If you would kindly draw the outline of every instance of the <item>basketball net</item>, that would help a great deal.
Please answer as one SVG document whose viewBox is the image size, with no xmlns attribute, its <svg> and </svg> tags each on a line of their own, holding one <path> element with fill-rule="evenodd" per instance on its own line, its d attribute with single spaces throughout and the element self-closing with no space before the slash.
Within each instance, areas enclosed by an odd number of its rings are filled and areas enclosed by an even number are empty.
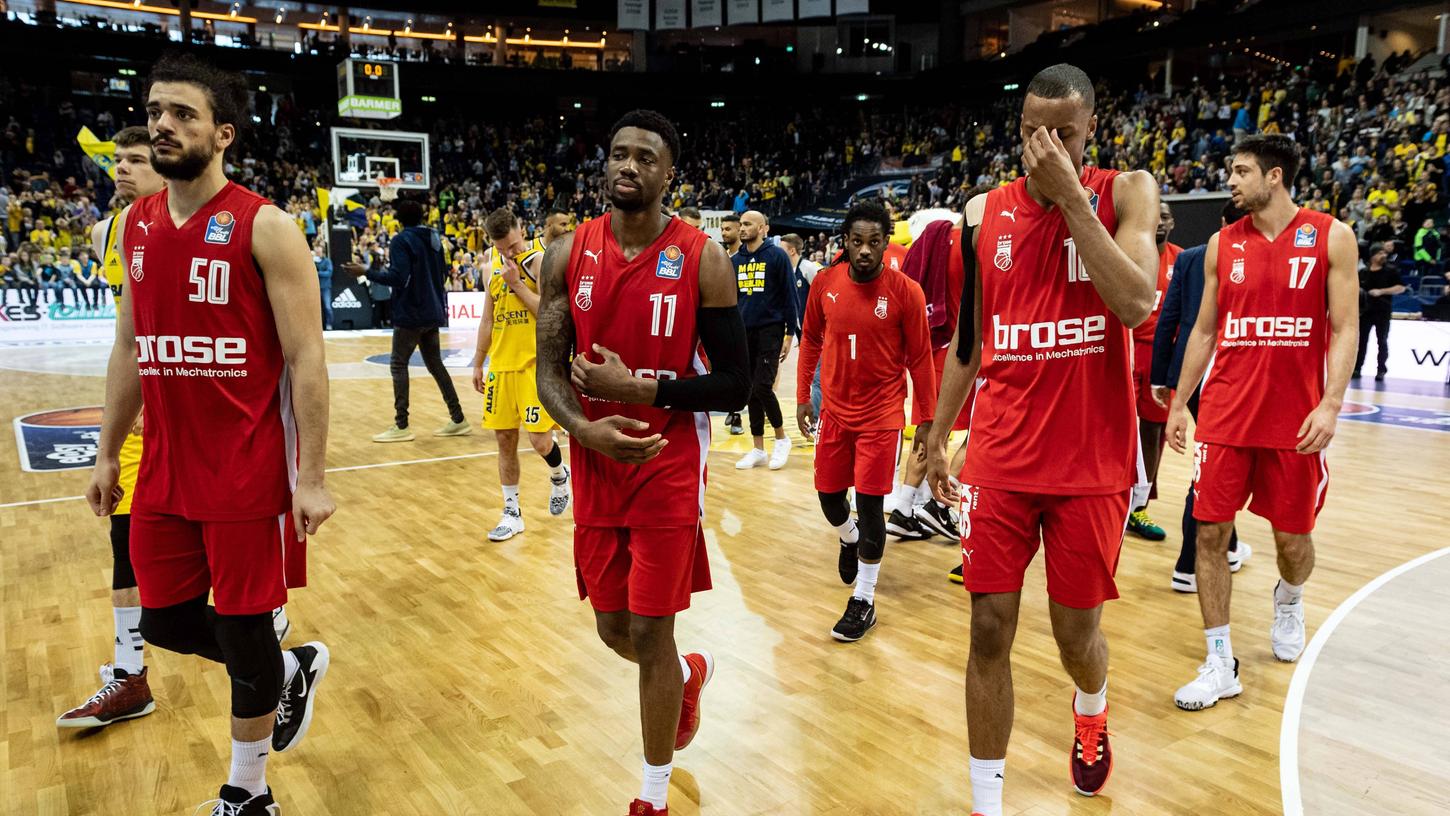
<svg viewBox="0 0 1450 816">
<path fill-rule="evenodd" d="M 402 178 L 390 177 L 377 177 L 377 181 L 379 193 L 379 199 L 383 202 L 392 202 L 396 200 L 402 182 Z"/>
</svg>

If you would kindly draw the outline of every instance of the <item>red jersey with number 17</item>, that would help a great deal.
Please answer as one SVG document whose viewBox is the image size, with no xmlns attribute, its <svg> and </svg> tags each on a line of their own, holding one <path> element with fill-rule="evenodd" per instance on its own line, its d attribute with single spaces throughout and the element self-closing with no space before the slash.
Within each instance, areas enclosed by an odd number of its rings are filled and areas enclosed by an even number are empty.
<svg viewBox="0 0 1450 816">
<path fill-rule="evenodd" d="M 611 229 L 612 213 L 585 223 L 575 232 L 566 274 L 566 288 L 575 335 L 575 353 L 598 363 L 602 359 L 591 351 L 594 343 L 616 353 L 637 378 L 684 379 L 705 373 L 696 321 L 700 299 L 699 264 L 707 235 L 673 217 L 661 235 L 634 259 L 626 259 Z M 650 429 L 628 434 L 641 437 L 659 433 L 669 442 L 656 458 L 643 465 L 624 464 L 580 445 L 570 446 L 575 491 L 574 521 L 581 526 L 638 527 L 688 526 L 698 523 L 702 513 L 710 431 L 708 414 L 608 401 L 580 396 L 583 412 L 590 421 L 614 415 L 646 421 Z"/>
<path fill-rule="evenodd" d="M 1202 389 L 1195 440 L 1232 446 L 1292 449 L 1298 445 L 1298 431 L 1305 418 L 1317 407 L 1324 394 L 1329 330 L 1327 289 L 1330 231 L 1335 220 L 1329 214 L 1302 208 L 1289 224 L 1272 242 L 1254 226 L 1252 217 L 1243 218 L 1219 232 L 1216 263 L 1218 332 L 1216 345 Z"/>
<path fill-rule="evenodd" d="M 1025 178 L 988 193 L 976 246 L 982 302 L 981 363 L 962 481 L 967 484 L 1023 492 L 1065 495 L 1100 495 L 1127 490 L 1135 481 L 1137 431 L 1130 332 L 1099 296 L 1059 209 L 1045 209 L 1027 191 Z M 1112 188 L 1118 172 L 1087 167 L 1081 177 L 1097 216 L 1111 235 L 1118 226 Z"/>
<path fill-rule="evenodd" d="M 266 285 L 251 253 L 254 216 L 268 200 L 230 182 L 178 228 L 170 218 L 167 190 L 134 202 L 124 228 L 122 256 L 127 276 L 125 287 L 131 303 L 146 420 L 144 428 L 145 451 L 138 478 L 133 510 L 180 516 L 197 521 L 257 519 L 287 513 L 296 484 L 297 444 L 290 385 Z"/>
</svg>

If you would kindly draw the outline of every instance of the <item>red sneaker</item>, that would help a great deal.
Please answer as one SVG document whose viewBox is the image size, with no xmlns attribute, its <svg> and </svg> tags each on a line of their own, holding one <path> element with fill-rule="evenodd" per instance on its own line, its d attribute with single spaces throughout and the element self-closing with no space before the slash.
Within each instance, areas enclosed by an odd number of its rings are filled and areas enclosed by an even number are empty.
<svg viewBox="0 0 1450 816">
<path fill-rule="evenodd" d="M 631 804 L 627 816 L 668 816 L 668 808 L 657 809 L 651 804 L 642 800 L 636 799 Z"/>
<path fill-rule="evenodd" d="M 82 705 L 63 714 L 57 719 L 57 726 L 63 728 L 80 728 L 101 727 L 117 721 L 144 716 L 154 711 L 155 703 L 149 688 L 146 667 L 138 674 L 132 676 L 108 663 L 101 666 L 100 673 L 103 687 Z"/>
<path fill-rule="evenodd" d="M 1107 711 L 1092 717 L 1076 714 L 1074 696 L 1075 743 L 1070 761 L 1071 776 L 1075 788 L 1080 795 L 1095 796 L 1106 784 L 1113 768 L 1113 759 L 1106 722 Z"/>
<path fill-rule="evenodd" d="M 686 654 L 684 658 L 692 671 L 689 681 L 685 683 L 675 745 L 675 751 L 682 750 L 692 742 L 699 728 L 700 721 L 699 704 L 703 689 L 712 678 L 714 665 L 713 657 L 708 651 Z"/>
</svg>

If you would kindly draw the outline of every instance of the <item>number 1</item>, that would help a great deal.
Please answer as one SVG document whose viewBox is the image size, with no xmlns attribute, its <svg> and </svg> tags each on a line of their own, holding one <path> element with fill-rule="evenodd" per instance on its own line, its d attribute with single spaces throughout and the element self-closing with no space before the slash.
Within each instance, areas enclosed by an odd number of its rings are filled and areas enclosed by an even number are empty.
<svg viewBox="0 0 1450 816">
<path fill-rule="evenodd" d="M 856 344 L 856 334 L 849 334 L 848 336 L 850 347 L 850 359 L 854 360 L 857 359 Z"/>
</svg>

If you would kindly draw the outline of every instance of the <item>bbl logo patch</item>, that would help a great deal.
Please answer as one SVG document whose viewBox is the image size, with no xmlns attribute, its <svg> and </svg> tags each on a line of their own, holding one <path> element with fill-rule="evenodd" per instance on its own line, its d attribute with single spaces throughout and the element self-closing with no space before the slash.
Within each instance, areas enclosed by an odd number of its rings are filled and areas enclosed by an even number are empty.
<svg viewBox="0 0 1450 816">
<path fill-rule="evenodd" d="M 592 290 L 594 283 L 594 275 L 584 275 L 580 279 L 574 300 L 576 307 L 583 311 L 588 311 L 592 306 Z"/>
<path fill-rule="evenodd" d="M 1089 189 L 1090 195 L 1090 207 L 1095 214 L 1097 213 L 1100 199 L 1099 194 L 1089 188 L 1084 189 Z"/>
<path fill-rule="evenodd" d="M 1012 247 L 1012 235 L 1000 236 L 997 243 L 996 255 L 994 257 L 994 264 L 1000 271 L 1006 271 L 1010 269 L 1012 265 L 1012 259 L 1011 255 Z"/>
<path fill-rule="evenodd" d="M 137 246 L 133 255 L 130 270 L 130 276 L 134 281 L 139 282 L 143 279 L 144 275 L 143 265 L 143 257 L 144 247 Z"/>
<path fill-rule="evenodd" d="M 1309 224 L 1304 224 L 1296 231 L 1294 245 L 1297 248 L 1307 248 L 1316 246 L 1317 240 L 1317 229 L 1313 226 Z"/>
<path fill-rule="evenodd" d="M 657 277 L 677 280 L 681 278 L 683 265 L 683 252 L 678 246 L 671 244 L 660 253 L 656 269 Z"/>
<path fill-rule="evenodd" d="M 1230 279 L 1234 284 L 1242 284 L 1245 280 L 1245 266 L 1244 259 L 1234 259 L 1231 270 Z"/>
<path fill-rule="evenodd" d="M 873 314 L 880 319 L 884 319 L 887 317 L 888 303 L 888 298 L 884 296 L 879 297 Z"/>
<path fill-rule="evenodd" d="M 227 211 L 220 211 L 209 218 L 205 231 L 204 242 L 213 244 L 229 244 L 236 221 L 233 215 Z"/>
</svg>

